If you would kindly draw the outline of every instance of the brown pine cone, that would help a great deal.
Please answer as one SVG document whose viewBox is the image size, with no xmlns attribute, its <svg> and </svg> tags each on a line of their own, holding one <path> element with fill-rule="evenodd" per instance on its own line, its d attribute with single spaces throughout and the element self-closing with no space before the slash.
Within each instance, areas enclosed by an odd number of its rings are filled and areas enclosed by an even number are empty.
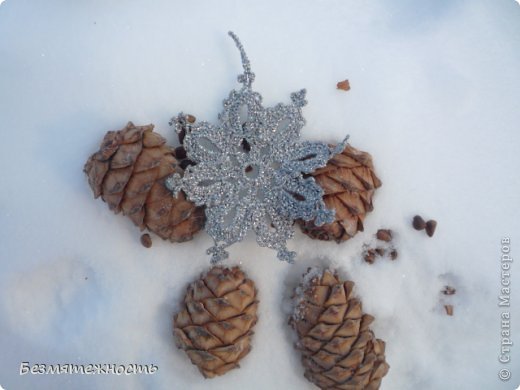
<svg viewBox="0 0 520 390">
<path fill-rule="evenodd" d="M 207 274 L 203 275 L 196 281 L 189 285 L 182 309 L 174 318 L 174 333 L 178 347 L 185 350 L 193 364 L 197 365 L 203 376 L 209 378 L 222 375 L 234 368 L 239 367 L 239 361 L 251 351 L 252 328 L 257 322 L 257 295 L 254 282 L 246 277 L 239 267 L 227 268 L 217 266 L 210 269 Z"/>
<path fill-rule="evenodd" d="M 361 301 L 351 297 L 354 283 L 349 281 L 342 282 L 336 274 L 328 270 L 315 272 L 311 270 L 304 277 L 305 283 L 296 291 L 300 294 L 295 297 L 295 310 L 289 322 L 296 331 L 299 339 L 295 347 L 301 351 L 306 378 L 322 389 L 365 390 L 377 390 L 390 367 L 385 360 L 385 342 L 376 338 L 368 326 L 375 318 L 362 312 Z"/>
<path fill-rule="evenodd" d="M 364 231 L 363 222 L 366 214 L 374 209 L 372 199 L 375 190 L 383 184 L 375 174 L 373 163 L 370 154 L 358 150 L 348 145 L 343 152 L 333 157 L 326 166 L 315 171 L 312 175 L 325 192 L 323 198 L 327 208 L 336 210 L 335 219 L 332 223 L 320 226 L 316 226 L 313 221 L 298 221 L 303 232 L 312 238 L 323 240 L 334 240 L 338 243 L 350 239 L 359 231 Z"/>
<path fill-rule="evenodd" d="M 101 197 L 116 214 L 122 211 L 127 216 L 142 230 L 146 228 L 163 238 L 176 242 L 188 241 L 202 228 L 205 222 L 204 209 L 191 203 L 181 191 L 175 199 L 165 185 L 165 179 L 174 172 L 182 174 L 183 170 L 179 167 L 172 148 L 168 147 L 164 138 L 153 131 L 153 125 L 137 126 L 130 122 L 120 131 L 109 131 L 105 136 L 99 150 L 90 157 L 85 165 L 84 170 L 88 177 L 89 184 L 93 191 L 95 198 Z"/>
</svg>

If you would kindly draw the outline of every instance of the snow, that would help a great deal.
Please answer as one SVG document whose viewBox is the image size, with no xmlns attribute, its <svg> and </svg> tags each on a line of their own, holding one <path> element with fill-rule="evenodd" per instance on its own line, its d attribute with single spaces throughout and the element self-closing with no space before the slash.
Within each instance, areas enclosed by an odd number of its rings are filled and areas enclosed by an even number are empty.
<svg viewBox="0 0 520 390">
<path fill-rule="evenodd" d="M 520 6 L 513 0 L 394 1 L 306 0 L 278 2 L 198 1 L 93 1 L 85 2 L 8 0 L 0 4 L 0 113 L 3 141 L 0 145 L 0 386 L 8 390 L 29 388 L 132 389 L 312 389 L 313 385 L 304 379 L 284 303 L 308 266 L 335 267 L 356 283 L 355 292 L 363 301 L 364 310 L 377 318 L 372 326 L 377 336 L 386 341 L 390 370 L 383 382 L 382 389 L 513 389 L 520 385 L 520 292 L 520 270 L 515 262 L 520 249 L 520 153 L 520 109 Z M 204 232 L 188 243 L 176 245 L 154 238 L 151 250 L 140 246 L 138 230 L 125 217 L 113 215 L 104 203 L 93 198 L 82 169 L 87 157 L 95 151 L 105 132 L 121 128 L 130 120 L 137 124 L 151 123 L 173 144 L 176 137 L 166 123 L 181 110 L 213 122 L 241 70 L 239 55 L 226 32 L 231 29 L 240 36 L 256 74 L 255 89 L 263 94 L 266 106 L 289 101 L 290 93 L 304 87 L 308 89 L 303 138 L 333 142 L 349 133 L 352 145 L 371 153 L 383 185 L 375 194 L 375 210 L 366 218 L 365 231 L 342 245 L 311 240 L 299 232 L 288 247 L 300 252 L 295 266 L 279 262 L 274 251 L 256 246 L 253 236 L 231 248 L 230 264 L 240 264 L 259 288 L 259 322 L 255 329 L 254 348 L 238 369 L 216 379 L 204 380 L 182 351 L 175 349 L 172 333 L 172 314 L 178 309 L 187 284 L 210 266 L 204 251 L 212 242 Z M 20 363 L 155 364 L 160 368 L 154 375 L 19 375 Z M 499 308 L 501 237 L 511 237 L 511 315 L 512 361 L 499 364 L 501 312 L 508 308 Z M 360 254 L 380 227 L 394 230 L 398 260 L 378 259 L 372 266 L 363 261 Z M 433 238 L 412 229 L 411 218 L 416 214 L 439 221 Z M 497 376 L 501 368 L 511 369 L 512 378 L 503 384 Z M 351 91 L 336 91 L 336 82 L 349 78 Z M 456 295 L 445 297 L 440 292 L 447 283 L 457 289 Z M 443 304 L 454 305 L 454 316 L 445 315 Z"/>
</svg>

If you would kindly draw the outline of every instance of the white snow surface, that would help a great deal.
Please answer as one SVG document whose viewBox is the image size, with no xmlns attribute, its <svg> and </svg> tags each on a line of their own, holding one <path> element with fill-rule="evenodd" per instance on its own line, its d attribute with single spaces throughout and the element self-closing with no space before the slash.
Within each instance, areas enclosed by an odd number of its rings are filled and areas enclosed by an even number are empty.
<svg viewBox="0 0 520 390">
<path fill-rule="evenodd" d="M 0 386 L 6 389 L 314 389 L 304 378 L 292 332 L 287 325 L 287 299 L 308 266 L 335 267 L 356 283 L 355 293 L 362 299 L 364 310 L 376 317 L 373 329 L 387 344 L 387 359 L 391 367 L 381 389 L 515 389 L 520 383 L 520 108 L 520 6 L 515 0 L 389 1 L 320 0 L 256 1 L 62 1 L 7 0 L 0 5 L 0 111 L 2 139 L 0 146 Z M 137 124 L 151 124 L 174 145 L 177 140 L 167 121 L 181 110 L 214 122 L 241 69 L 239 54 L 227 33 L 229 29 L 240 35 L 256 74 L 254 89 L 263 94 L 265 106 L 288 101 L 290 93 L 304 87 L 308 90 L 303 139 L 336 142 L 349 133 L 351 145 L 371 153 L 383 185 L 376 193 L 374 211 L 366 217 L 365 231 L 343 244 L 314 241 L 298 232 L 288 247 L 299 252 L 296 266 L 278 262 L 275 251 L 257 247 L 252 236 L 231 248 L 230 264 L 239 264 L 258 285 L 260 304 L 252 351 L 241 363 L 241 368 L 215 379 L 204 380 L 182 351 L 175 348 L 172 332 L 172 316 L 179 307 L 188 283 L 209 267 L 210 236 L 202 232 L 190 243 L 173 244 L 154 237 L 152 249 L 145 249 L 139 242 L 140 233 L 127 217 L 112 214 L 101 200 L 94 200 L 82 169 L 87 157 L 96 150 L 106 131 L 120 129 L 130 120 Z M 19 375 L 21 363 L 154 364 L 160 368 L 154 375 Z M 376 230 L 383 227 L 394 230 L 398 260 L 379 259 L 371 266 L 361 259 L 363 244 L 372 242 Z M 511 239 L 511 308 L 499 307 L 501 238 Z M 499 364 L 501 311 L 511 312 L 512 362 Z M 412 229 L 410 221 L 416 213 L 439 221 L 433 239 Z M 497 372 L 504 367 L 513 372 L 509 382 L 500 382 Z M 350 79 L 351 91 L 336 91 L 336 81 Z M 455 296 L 445 297 L 439 292 L 447 283 L 457 289 Z M 445 315 L 444 303 L 454 304 L 454 316 Z"/>
</svg>

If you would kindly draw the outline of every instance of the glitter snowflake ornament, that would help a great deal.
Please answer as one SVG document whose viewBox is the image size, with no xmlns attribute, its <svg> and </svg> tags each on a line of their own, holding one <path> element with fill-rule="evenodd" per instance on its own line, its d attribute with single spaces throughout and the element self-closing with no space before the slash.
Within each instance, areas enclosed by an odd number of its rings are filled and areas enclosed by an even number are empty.
<svg viewBox="0 0 520 390">
<path fill-rule="evenodd" d="M 285 243 L 294 235 L 293 224 L 295 219 L 314 220 L 317 225 L 332 222 L 335 210 L 328 210 L 322 199 L 323 192 L 312 177 L 306 175 L 325 165 L 330 158 L 344 149 L 348 138 L 334 148 L 319 142 L 300 141 L 300 132 L 305 123 L 301 108 L 306 104 L 305 89 L 291 94 L 291 104 L 278 104 L 273 107 L 263 108 L 261 95 L 251 89 L 254 76 L 247 56 L 237 36 L 229 32 L 240 52 L 244 71 L 237 79 L 243 86 L 238 90 L 233 90 L 223 104 L 225 108 L 219 115 L 217 126 L 207 122 L 187 123 L 186 118 L 182 113 L 171 121 L 178 131 L 187 126 L 184 144 L 188 156 L 195 164 L 188 167 L 182 177 L 176 173 L 167 180 L 168 186 L 175 196 L 181 189 L 198 206 L 204 205 L 207 219 L 205 229 L 214 240 L 214 246 L 206 251 L 212 256 L 211 263 L 216 263 L 228 257 L 225 248 L 242 240 L 251 229 L 255 232 L 258 245 L 278 250 L 278 259 L 293 263 L 296 253 L 288 250 Z"/>
</svg>

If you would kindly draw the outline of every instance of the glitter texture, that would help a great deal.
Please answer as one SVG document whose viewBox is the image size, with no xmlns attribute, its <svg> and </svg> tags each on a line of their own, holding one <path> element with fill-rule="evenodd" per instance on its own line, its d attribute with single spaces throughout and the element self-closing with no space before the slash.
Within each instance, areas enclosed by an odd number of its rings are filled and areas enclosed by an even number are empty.
<svg viewBox="0 0 520 390">
<path fill-rule="evenodd" d="M 323 192 L 312 177 L 306 175 L 325 165 L 330 158 L 345 148 L 348 137 L 334 148 L 319 142 L 300 141 L 300 132 L 305 123 L 301 109 L 306 103 L 304 89 L 291 94 L 291 104 L 278 104 L 273 107 L 263 108 L 261 95 L 251 89 L 254 78 L 247 55 L 236 35 L 229 32 L 241 54 L 244 71 L 237 79 L 242 85 L 241 90 L 233 90 L 223 104 L 225 109 L 219 114 L 219 122 L 216 126 L 205 121 L 189 124 L 182 113 L 171 120 L 178 132 L 182 127 L 187 129 L 184 144 L 188 157 L 197 164 L 188 167 L 182 178 L 177 173 L 168 178 L 167 185 L 175 195 L 182 189 L 197 206 L 206 206 L 206 230 L 216 244 L 206 252 L 212 256 L 211 263 L 216 263 L 228 257 L 225 248 L 243 239 L 250 229 L 254 231 L 259 245 L 277 250 L 279 259 L 292 263 L 296 254 L 286 248 L 286 242 L 295 234 L 292 226 L 295 219 L 314 220 L 317 225 L 332 222 L 335 210 L 327 210 L 322 199 Z"/>
</svg>

